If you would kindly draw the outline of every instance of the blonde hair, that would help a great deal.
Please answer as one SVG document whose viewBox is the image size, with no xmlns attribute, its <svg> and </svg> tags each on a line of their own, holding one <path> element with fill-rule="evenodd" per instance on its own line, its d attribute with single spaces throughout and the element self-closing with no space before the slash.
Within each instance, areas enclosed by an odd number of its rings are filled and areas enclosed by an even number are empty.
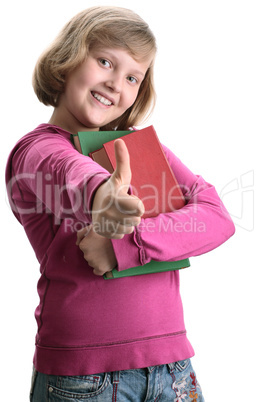
<svg viewBox="0 0 259 402">
<path fill-rule="evenodd" d="M 84 61 L 89 51 L 95 46 L 99 45 L 108 47 L 124 48 L 135 59 L 138 61 L 152 60 L 150 66 L 140 87 L 138 95 L 133 105 L 120 117 L 101 129 L 126 129 L 135 125 L 141 124 L 145 118 L 153 109 L 155 102 L 155 93 L 153 79 L 153 64 L 156 52 L 156 42 L 154 36 L 147 23 L 132 11 L 124 8 L 107 6 L 101 7 L 98 6 L 87 9 L 79 13 L 66 24 L 56 39 L 51 45 L 40 57 L 35 67 L 33 75 L 33 88 L 39 100 L 46 105 L 58 106 L 59 95 L 64 91 L 66 79 L 66 75 L 72 71 Z"/>
</svg>

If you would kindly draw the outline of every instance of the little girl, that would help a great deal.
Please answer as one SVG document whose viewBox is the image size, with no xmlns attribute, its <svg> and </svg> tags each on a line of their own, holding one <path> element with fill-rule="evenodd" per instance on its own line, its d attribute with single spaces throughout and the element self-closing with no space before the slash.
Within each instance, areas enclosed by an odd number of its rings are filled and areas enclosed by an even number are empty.
<svg viewBox="0 0 259 402">
<path fill-rule="evenodd" d="M 142 219 L 143 203 L 128 192 L 131 177 L 129 157 L 124 141 L 118 140 L 115 144 L 117 167 L 112 175 L 89 158 L 80 154 L 70 141 L 70 136 L 80 131 L 127 129 L 141 123 L 154 104 L 153 65 L 156 52 L 155 39 L 147 24 L 131 10 L 111 7 L 93 7 L 78 14 L 64 28 L 55 41 L 40 58 L 35 68 L 33 80 L 34 89 L 40 101 L 55 108 L 49 122 L 41 124 L 18 142 L 10 154 L 6 171 L 7 188 L 13 212 L 23 226 L 40 263 L 40 276 L 38 287 L 40 301 L 35 313 L 38 327 L 30 400 L 35 402 L 56 401 L 204 401 L 202 393 L 190 360 L 195 353 L 186 335 L 179 286 L 179 271 L 175 271 L 106 281 L 101 276 L 115 267 L 120 270 L 145 264 L 152 259 L 158 261 L 183 259 L 210 251 L 228 239 L 234 232 L 234 226 L 214 187 L 195 175 L 168 149 L 164 147 L 165 154 L 184 193 L 186 204 L 182 210 L 159 215 L 153 218 Z M 202 225 L 203 230 L 194 233 L 183 228 L 194 220 Z"/>
</svg>

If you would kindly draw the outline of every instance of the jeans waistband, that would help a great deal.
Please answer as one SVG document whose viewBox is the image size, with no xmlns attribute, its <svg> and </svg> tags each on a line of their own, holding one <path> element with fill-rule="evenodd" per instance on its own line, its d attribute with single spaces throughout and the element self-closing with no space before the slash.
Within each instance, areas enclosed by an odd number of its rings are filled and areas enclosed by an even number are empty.
<svg viewBox="0 0 259 402">
<path fill-rule="evenodd" d="M 168 363 L 170 364 L 166 364 L 162 366 L 167 366 L 169 370 L 170 374 L 174 369 L 175 363 Z M 152 373 L 156 367 L 160 367 L 158 366 L 150 366 L 145 369 L 149 372 L 147 373 Z"/>
<path fill-rule="evenodd" d="M 175 363 L 168 363 L 170 364 L 160 365 L 150 366 L 145 368 L 144 371 L 145 369 L 147 373 L 150 374 L 158 367 L 165 366 L 167 366 L 169 373 L 171 373 L 173 372 L 175 367 Z M 112 372 L 112 383 L 115 384 L 117 383 L 118 384 L 120 380 L 120 371 L 116 371 Z"/>
</svg>

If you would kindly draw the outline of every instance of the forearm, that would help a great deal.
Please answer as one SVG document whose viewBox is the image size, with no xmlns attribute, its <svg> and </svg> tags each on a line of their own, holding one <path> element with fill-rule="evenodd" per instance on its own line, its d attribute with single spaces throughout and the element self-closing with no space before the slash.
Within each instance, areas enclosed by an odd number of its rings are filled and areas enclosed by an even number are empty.
<svg viewBox="0 0 259 402">
<path fill-rule="evenodd" d="M 152 260 L 162 261 L 171 260 L 178 260 L 203 254 L 212 250 L 224 242 L 233 235 L 235 229 L 233 224 L 223 205 L 219 201 L 218 205 L 198 203 L 197 205 L 186 205 L 181 211 L 165 214 L 161 214 L 154 218 L 143 219 L 139 227 L 135 229 L 134 234 L 126 236 L 120 241 L 113 240 L 113 245 L 118 262 L 118 269 L 121 270 L 136 266 L 145 264 Z"/>
<path fill-rule="evenodd" d="M 182 188 L 186 199 L 186 205 L 180 210 L 156 216 L 152 218 L 142 219 L 141 223 L 135 230 L 134 234 L 126 236 L 120 241 L 113 240 L 113 245 L 118 262 L 118 269 L 123 270 L 135 266 L 142 265 L 148 263 L 151 259 L 160 261 L 169 260 L 177 260 L 203 254 L 217 247 L 228 239 L 234 233 L 235 229 L 232 221 L 217 193 L 214 187 L 204 181 L 202 177 L 195 175 L 186 167 L 168 150 L 166 150 L 168 159 L 173 169 L 178 181 Z"/>
<path fill-rule="evenodd" d="M 208 187 L 202 194 L 196 196 L 196 203 L 189 202 L 186 206 L 179 211 L 166 214 L 161 214 L 154 218 L 143 220 L 138 230 L 144 257 L 142 259 L 145 264 L 151 260 L 177 260 L 199 255 L 209 252 L 225 242 L 228 238 L 232 236 L 235 230 L 232 221 L 213 187 Z"/>
</svg>

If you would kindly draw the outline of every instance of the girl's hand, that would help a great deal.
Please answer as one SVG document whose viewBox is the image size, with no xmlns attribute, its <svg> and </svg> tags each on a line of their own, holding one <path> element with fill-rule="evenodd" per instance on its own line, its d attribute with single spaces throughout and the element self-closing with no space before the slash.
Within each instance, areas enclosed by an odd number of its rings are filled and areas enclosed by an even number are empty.
<svg viewBox="0 0 259 402">
<path fill-rule="evenodd" d="M 116 267 L 117 263 L 116 257 L 113 248 L 111 240 L 102 236 L 98 235 L 93 229 L 92 225 L 90 225 L 85 228 L 77 232 L 77 241 L 76 243 L 84 254 L 84 258 L 93 269 L 93 273 L 99 276 L 103 275 L 111 270 Z"/>
<path fill-rule="evenodd" d="M 135 226 L 139 225 L 142 216 L 144 212 L 144 206 L 141 200 L 135 196 L 128 194 L 131 178 L 131 174 L 129 154 L 126 146 L 123 140 L 119 139 L 114 142 L 116 162 L 116 168 L 109 180 L 100 186 L 96 192 L 93 202 L 92 213 L 92 218 L 93 230 L 100 235 L 108 238 L 119 239 L 123 238 L 125 234 L 128 234 L 133 232 Z"/>
</svg>

